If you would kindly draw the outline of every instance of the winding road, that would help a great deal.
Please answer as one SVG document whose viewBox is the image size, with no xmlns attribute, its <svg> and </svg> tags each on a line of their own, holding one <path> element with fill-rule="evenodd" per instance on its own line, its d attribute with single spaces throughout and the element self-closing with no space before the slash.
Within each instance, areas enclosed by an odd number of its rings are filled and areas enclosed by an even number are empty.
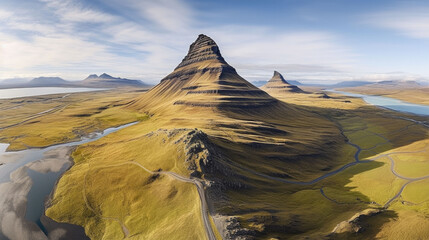
<svg viewBox="0 0 429 240">
<path fill-rule="evenodd" d="M 390 156 L 390 155 L 395 154 L 401 154 L 399 153 L 389 153 L 391 154 L 386 154 L 380 155 L 387 157 L 390 161 L 391 165 L 390 168 L 391 172 L 397 177 L 406 180 L 408 180 L 401 188 L 397 194 L 387 201 L 385 205 L 384 204 L 384 208 L 388 208 L 392 202 L 398 198 L 402 193 L 406 186 L 411 183 L 417 181 L 427 179 L 429 178 L 429 175 L 414 178 L 408 177 L 403 176 L 396 172 L 395 167 L 395 162 Z M 422 151 L 413 152 L 413 153 L 424 152 L 426 151 L 426 149 Z M 411 153 L 409 152 L 404 152 L 407 153 Z"/>
<path fill-rule="evenodd" d="M 205 193 L 204 186 L 202 180 L 195 178 L 187 178 L 178 174 L 174 172 L 164 171 L 152 171 L 148 169 L 139 163 L 134 161 L 128 161 L 120 163 L 101 167 L 102 168 L 116 167 L 128 164 L 132 164 L 141 168 L 145 171 L 151 174 L 161 174 L 166 175 L 172 177 L 177 180 L 184 182 L 193 183 L 197 188 L 197 189 L 201 203 L 201 213 L 203 220 L 204 227 L 209 240 L 216 240 L 215 234 L 212 227 L 210 220 L 210 215 L 208 211 L 208 206 Z M 109 219 L 117 221 L 121 224 L 125 238 L 127 237 L 129 232 L 125 225 L 117 218 L 109 217 L 102 217 L 105 219 Z M 89 209 L 95 213 L 88 203 L 86 197 L 85 188 L 84 186 L 83 193 L 85 202 Z M 86 183 L 86 174 L 84 180 Z"/>
</svg>

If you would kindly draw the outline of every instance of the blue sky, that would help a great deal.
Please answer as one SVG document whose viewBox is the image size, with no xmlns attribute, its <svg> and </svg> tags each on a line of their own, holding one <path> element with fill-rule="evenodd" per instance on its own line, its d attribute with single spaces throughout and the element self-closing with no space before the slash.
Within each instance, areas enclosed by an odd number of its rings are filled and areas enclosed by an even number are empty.
<svg viewBox="0 0 429 240">
<path fill-rule="evenodd" d="M 355 80 L 410 80 L 429 81 L 429 1 L 363 0 L 359 1 L 339 0 L 232 0 L 203 1 L 199 0 L 23 0 L 18 1 L 0 0 L 0 79 L 20 77 L 58 76 L 71 80 L 84 79 L 88 74 L 106 72 L 112 75 L 143 80 L 150 83 L 155 83 L 172 71 L 186 54 L 189 46 L 200 33 L 207 34 L 217 42 L 225 59 L 245 78 L 251 81 L 268 80 L 275 69 L 281 72 L 288 78 L 308 82 L 333 82 Z"/>
</svg>

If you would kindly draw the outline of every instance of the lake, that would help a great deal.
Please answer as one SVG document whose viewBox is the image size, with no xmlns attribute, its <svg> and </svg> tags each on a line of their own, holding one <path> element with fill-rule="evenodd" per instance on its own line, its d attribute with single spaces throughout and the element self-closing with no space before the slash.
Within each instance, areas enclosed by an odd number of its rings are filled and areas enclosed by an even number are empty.
<svg viewBox="0 0 429 240">
<path fill-rule="evenodd" d="M 342 94 L 348 96 L 362 98 L 366 102 L 370 104 L 397 111 L 410 113 L 418 115 L 422 115 L 429 116 L 429 105 L 424 105 L 411 103 L 396 99 L 382 96 L 368 95 L 353 93 L 341 91 L 333 90 L 327 90 L 325 91 Z"/>
<path fill-rule="evenodd" d="M 18 88 L 4 89 L 0 89 L 0 99 L 6 99 L 22 97 L 37 96 L 42 95 L 53 94 L 70 93 L 81 92 L 98 91 L 105 90 L 107 89 L 99 88 L 75 88 L 55 87 L 39 87 L 35 88 Z"/>
</svg>

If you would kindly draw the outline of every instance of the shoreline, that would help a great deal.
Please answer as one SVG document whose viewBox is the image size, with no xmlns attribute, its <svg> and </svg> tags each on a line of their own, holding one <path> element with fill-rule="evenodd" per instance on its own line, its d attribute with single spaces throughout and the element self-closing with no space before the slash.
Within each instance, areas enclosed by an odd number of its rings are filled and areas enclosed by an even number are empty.
<svg viewBox="0 0 429 240">
<path fill-rule="evenodd" d="M 43 239 L 89 239 L 86 235 L 83 227 L 67 223 L 56 222 L 45 215 L 45 211 L 54 194 L 59 180 L 68 169 L 75 164 L 71 156 L 72 151 L 79 145 L 98 140 L 102 137 L 126 127 L 136 124 L 138 121 L 120 125 L 85 135 L 90 137 L 84 138 L 79 141 L 64 143 L 58 143 L 45 148 L 41 148 L 34 150 L 37 152 L 8 152 L 11 154 L 16 154 L 18 158 L 28 158 L 11 171 L 6 170 L 5 174 L 9 174 L 9 181 L 0 183 L 0 226 L 0 237 L 15 239 L 32 239 L 36 240 Z M 35 192 L 31 191 L 35 184 L 49 184 L 49 187 Z M 37 207 L 30 209 L 33 219 L 27 219 L 27 208 L 30 202 Z M 58 173 L 54 183 L 43 174 Z M 42 178 L 37 177 L 33 179 L 28 169 L 42 174 Z M 39 156 L 38 150 L 44 155 Z M 5 148 L 3 153 L 7 153 L 7 148 Z M 37 208 L 39 202 L 41 202 L 41 206 Z M 30 157 L 28 154 L 37 156 Z"/>
<path fill-rule="evenodd" d="M 0 204 L 1 208 L 0 215 L 0 219 L 2 223 L 1 230 L 3 236 L 24 239 L 87 239 L 83 227 L 65 223 L 58 223 L 46 216 L 44 212 L 47 207 L 43 204 L 43 215 L 38 219 L 43 227 L 39 226 L 36 222 L 26 219 L 27 210 L 27 206 L 29 199 L 29 194 L 34 184 L 33 180 L 28 173 L 28 169 L 44 174 L 50 172 L 58 172 L 69 163 L 69 167 L 73 164 L 71 153 L 76 147 L 64 146 L 47 151 L 42 159 L 28 163 L 22 166 L 10 173 L 10 182 L 0 183 L 0 191 L 3 193 L 0 197 Z M 55 191 L 52 188 L 50 192 Z M 42 228 L 46 229 L 45 233 Z"/>
<path fill-rule="evenodd" d="M 73 224 L 68 223 L 58 222 L 52 219 L 46 215 L 46 209 L 49 208 L 56 190 L 58 183 L 62 177 L 70 168 L 74 166 L 75 162 L 71 156 L 72 152 L 76 149 L 77 145 L 69 148 L 67 155 L 69 165 L 60 175 L 56 180 L 52 189 L 49 194 L 45 199 L 43 213 L 40 219 L 41 226 L 42 224 L 45 229 L 41 229 L 49 238 L 58 239 L 76 239 L 89 240 L 89 237 L 85 233 L 85 229 L 81 226 Z"/>
</svg>

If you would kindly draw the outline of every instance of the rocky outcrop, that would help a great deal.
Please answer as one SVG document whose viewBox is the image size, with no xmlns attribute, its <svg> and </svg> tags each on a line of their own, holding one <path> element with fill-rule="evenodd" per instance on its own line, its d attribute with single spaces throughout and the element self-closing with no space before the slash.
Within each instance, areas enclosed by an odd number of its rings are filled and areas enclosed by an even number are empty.
<svg viewBox="0 0 429 240">
<path fill-rule="evenodd" d="M 204 182 L 206 192 L 209 206 L 209 210 L 217 227 L 224 239 L 252 239 L 253 231 L 241 227 L 237 218 L 233 216 L 222 216 L 216 213 L 214 209 L 214 203 L 218 203 L 228 201 L 223 191 L 226 189 L 232 189 L 247 188 L 245 182 L 248 180 L 241 176 L 237 175 L 228 165 L 229 160 L 216 145 L 211 141 L 209 135 L 198 129 L 181 128 L 177 129 L 161 129 L 146 134 L 145 137 L 152 138 L 161 137 L 166 145 L 174 144 L 177 148 L 179 152 L 183 152 L 183 162 L 190 173 L 190 177 L 199 178 Z"/>
<path fill-rule="evenodd" d="M 296 93 L 305 93 L 303 90 L 298 87 L 287 82 L 284 78 L 279 72 L 275 71 L 271 79 L 263 86 L 260 88 L 270 93 L 272 92 L 283 93 L 291 92 Z"/>
<path fill-rule="evenodd" d="M 347 233 L 358 233 L 364 231 L 365 229 L 364 223 L 365 219 L 380 213 L 382 211 L 378 209 L 367 209 L 363 211 L 358 213 L 357 213 L 352 217 L 349 220 L 341 222 L 333 229 L 332 234 Z"/>
<path fill-rule="evenodd" d="M 255 236 L 255 232 L 246 228 L 241 227 L 240 222 L 239 222 L 237 217 L 226 216 L 222 216 L 222 215 L 217 214 L 213 216 L 212 217 L 217 228 L 220 233 L 225 240 L 250 240 L 255 239 L 254 234 Z"/>
<path fill-rule="evenodd" d="M 206 184 L 211 186 L 213 191 L 220 191 L 220 189 L 231 188 L 245 188 L 244 179 L 235 174 L 232 170 L 226 163 L 227 157 L 222 155 L 221 152 L 216 145 L 211 142 L 207 134 L 202 131 L 197 129 L 180 128 L 178 129 L 160 129 L 144 135 L 149 138 L 157 136 L 165 136 L 166 140 L 164 141 L 172 142 L 176 145 L 180 151 L 183 145 L 184 163 L 186 167 L 190 172 L 190 176 L 206 179 Z"/>
</svg>

